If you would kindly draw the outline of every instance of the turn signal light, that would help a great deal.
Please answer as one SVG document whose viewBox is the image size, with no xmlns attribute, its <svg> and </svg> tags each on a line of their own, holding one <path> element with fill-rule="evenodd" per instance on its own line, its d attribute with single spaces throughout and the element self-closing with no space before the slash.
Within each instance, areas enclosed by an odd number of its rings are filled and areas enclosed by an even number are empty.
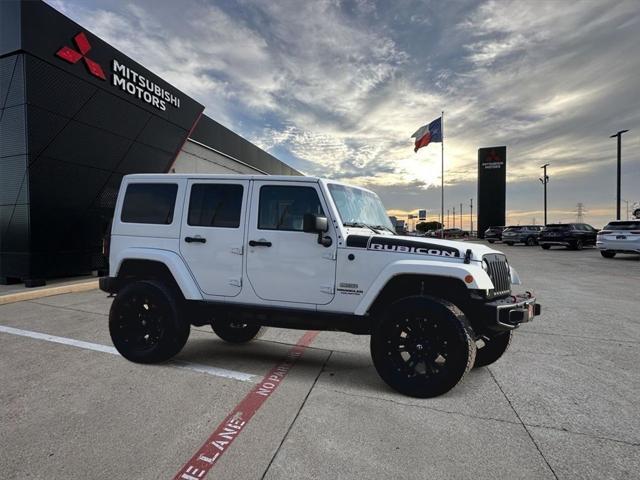
<svg viewBox="0 0 640 480">
<path fill-rule="evenodd" d="M 466 275 L 464 279 L 466 283 L 472 283 L 474 281 L 474 277 L 471 275 Z"/>
</svg>

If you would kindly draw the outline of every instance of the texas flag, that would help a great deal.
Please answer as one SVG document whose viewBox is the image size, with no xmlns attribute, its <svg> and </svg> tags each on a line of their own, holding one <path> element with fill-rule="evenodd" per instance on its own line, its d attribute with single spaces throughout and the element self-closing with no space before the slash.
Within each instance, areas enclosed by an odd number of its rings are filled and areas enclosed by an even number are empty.
<svg viewBox="0 0 640 480">
<path fill-rule="evenodd" d="M 430 123 L 419 128 L 410 138 L 415 138 L 415 145 L 414 152 L 417 152 L 421 148 L 427 146 L 431 142 L 442 142 L 442 122 L 441 124 L 442 117 L 440 117 Z"/>
</svg>

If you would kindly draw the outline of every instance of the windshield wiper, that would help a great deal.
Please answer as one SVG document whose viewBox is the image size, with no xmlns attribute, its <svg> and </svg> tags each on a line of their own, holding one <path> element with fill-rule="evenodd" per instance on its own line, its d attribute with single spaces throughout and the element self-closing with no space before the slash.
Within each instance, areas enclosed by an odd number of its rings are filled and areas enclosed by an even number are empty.
<svg viewBox="0 0 640 480">
<path fill-rule="evenodd" d="M 374 228 L 380 230 L 385 230 L 393 234 L 393 235 L 397 235 L 397 233 L 388 227 L 384 225 L 376 225 L 371 228 Z"/>
<path fill-rule="evenodd" d="M 376 228 L 364 223 L 360 222 L 347 222 L 342 224 L 346 227 L 367 228 L 374 232 L 374 233 L 378 234 L 380 233 Z"/>
</svg>

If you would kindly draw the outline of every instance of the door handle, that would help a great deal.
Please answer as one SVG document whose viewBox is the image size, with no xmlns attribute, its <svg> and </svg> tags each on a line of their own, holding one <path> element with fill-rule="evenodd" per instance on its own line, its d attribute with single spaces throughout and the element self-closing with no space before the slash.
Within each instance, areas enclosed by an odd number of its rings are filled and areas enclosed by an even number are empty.
<svg viewBox="0 0 640 480">
<path fill-rule="evenodd" d="M 269 241 L 260 240 L 258 241 L 254 240 L 250 240 L 248 244 L 252 247 L 258 246 L 271 247 L 272 245 L 273 244 Z"/>
<path fill-rule="evenodd" d="M 206 238 L 200 237 L 191 237 L 187 236 L 184 240 L 188 243 L 206 243 Z"/>
</svg>

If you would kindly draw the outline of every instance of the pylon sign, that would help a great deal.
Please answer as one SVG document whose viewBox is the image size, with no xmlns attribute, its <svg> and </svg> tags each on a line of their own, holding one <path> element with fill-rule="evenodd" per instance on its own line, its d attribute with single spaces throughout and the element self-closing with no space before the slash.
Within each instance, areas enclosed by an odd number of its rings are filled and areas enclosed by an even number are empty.
<svg viewBox="0 0 640 480">
<path fill-rule="evenodd" d="M 504 226 L 506 219 L 506 146 L 499 146 L 495 147 L 480 148 L 478 151 L 478 189 L 477 214 L 478 236 L 484 239 L 484 231 L 491 226 Z"/>
</svg>

